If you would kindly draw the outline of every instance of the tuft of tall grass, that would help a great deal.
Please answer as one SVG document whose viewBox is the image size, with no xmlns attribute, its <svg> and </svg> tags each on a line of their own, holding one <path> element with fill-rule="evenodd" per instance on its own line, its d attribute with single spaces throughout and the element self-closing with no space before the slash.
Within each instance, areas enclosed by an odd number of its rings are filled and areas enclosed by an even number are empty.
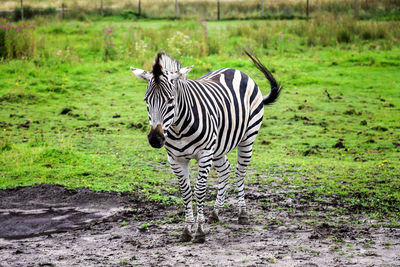
<svg viewBox="0 0 400 267">
<path fill-rule="evenodd" d="M 10 23 L 0 24 L 0 59 L 27 59 L 32 57 L 34 53 L 34 43 L 33 30 L 36 26 L 23 24 L 21 25 L 14 25 Z"/>
<path fill-rule="evenodd" d="M 390 44 L 395 44 L 400 37 L 400 31 L 396 22 L 387 22 L 385 23 L 373 21 L 360 21 L 356 20 L 351 16 L 318 16 L 308 21 L 301 21 L 288 25 L 287 26 L 286 30 L 302 38 L 302 43 L 311 46 L 332 46 L 344 43 L 357 43 L 361 41 L 370 41 L 385 40 L 385 43 Z"/>
<path fill-rule="evenodd" d="M 131 26 L 127 29 L 117 28 L 115 51 L 116 58 L 133 59 L 143 64 L 157 52 L 163 51 L 179 58 L 186 57 L 202 57 L 208 55 L 218 55 L 223 54 L 234 55 L 241 54 L 244 47 L 263 54 L 267 50 L 276 50 L 281 53 L 300 51 L 302 46 L 332 46 L 354 44 L 361 45 L 379 42 L 375 47 L 387 49 L 397 43 L 400 37 L 400 31 L 396 22 L 359 21 L 350 16 L 317 16 L 307 21 L 303 20 L 293 21 L 257 21 L 242 23 L 229 23 L 224 27 L 209 27 L 209 22 L 201 18 L 196 21 L 185 21 L 178 24 L 174 23 L 165 24 L 157 28 Z"/>
<path fill-rule="evenodd" d="M 102 23 L 98 27 L 90 29 L 87 23 L 83 22 L 71 21 L 66 23 L 59 21 L 50 26 L 45 26 L 45 31 L 36 32 L 34 39 L 32 27 L 13 25 L 4 21 L 0 29 L 0 58 L 6 59 L 19 58 L 31 58 L 35 56 L 41 63 L 42 60 L 62 62 L 77 62 L 85 56 L 100 58 L 105 61 L 114 60 L 125 60 L 134 61 L 143 65 L 158 52 L 163 51 L 179 58 L 190 57 L 201 57 L 209 55 L 235 55 L 242 54 L 243 48 L 250 49 L 258 53 L 266 53 L 270 50 L 274 50 L 280 53 L 303 51 L 304 46 L 344 46 L 354 45 L 361 46 L 367 45 L 374 49 L 389 49 L 393 46 L 397 45 L 400 38 L 400 29 L 398 21 L 386 22 L 355 20 L 352 15 L 342 16 L 316 16 L 308 20 L 280 21 L 222 22 L 217 23 L 208 21 L 202 18 L 196 20 L 162 23 L 156 26 L 139 26 L 135 23 L 124 23 L 122 27 L 116 27 L 112 24 Z M 49 19 L 38 18 L 31 22 L 40 27 L 46 25 Z M 74 39 L 85 40 L 85 42 L 74 43 Z"/>
</svg>

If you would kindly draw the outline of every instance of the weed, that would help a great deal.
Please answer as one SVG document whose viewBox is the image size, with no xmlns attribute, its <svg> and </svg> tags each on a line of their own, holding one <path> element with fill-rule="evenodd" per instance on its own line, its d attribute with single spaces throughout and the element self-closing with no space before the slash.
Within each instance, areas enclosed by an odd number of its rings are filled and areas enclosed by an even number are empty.
<svg viewBox="0 0 400 267">
<path fill-rule="evenodd" d="M 123 265 L 129 265 L 129 259 L 120 259 L 120 264 Z"/>
<path fill-rule="evenodd" d="M 338 251 L 340 248 L 340 246 L 336 245 L 333 246 L 333 248 L 332 246 L 330 250 L 334 252 Z"/>
<path fill-rule="evenodd" d="M 314 257 L 318 256 L 320 252 L 316 251 L 311 251 L 311 252 Z"/>
<path fill-rule="evenodd" d="M 372 244 L 367 242 L 363 244 L 364 249 L 365 248 L 369 248 L 372 247 Z"/>
<path fill-rule="evenodd" d="M 144 223 L 140 225 L 139 228 L 143 230 L 146 230 L 149 226 L 149 224 L 148 223 Z"/>
<path fill-rule="evenodd" d="M 32 57 L 34 53 L 34 45 L 33 30 L 36 26 L 23 24 L 21 25 L 15 25 L 8 23 L 4 25 L 0 24 L 0 58 L 7 59 L 16 59 L 14 58 L 23 59 L 28 59 Z"/>
<path fill-rule="evenodd" d="M 104 41 L 103 46 L 104 50 L 103 55 L 104 62 L 105 61 L 111 60 L 115 58 L 116 52 L 114 45 L 113 30 L 112 28 L 103 28 Z"/>
<path fill-rule="evenodd" d="M 385 242 L 384 244 L 385 248 L 389 249 L 393 244 L 390 242 Z"/>
</svg>

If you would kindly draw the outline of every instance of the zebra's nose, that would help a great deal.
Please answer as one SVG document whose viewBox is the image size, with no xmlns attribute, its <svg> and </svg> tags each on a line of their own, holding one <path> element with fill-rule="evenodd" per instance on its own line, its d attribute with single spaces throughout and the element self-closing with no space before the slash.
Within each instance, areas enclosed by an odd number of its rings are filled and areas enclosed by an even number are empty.
<svg viewBox="0 0 400 267">
<path fill-rule="evenodd" d="M 151 127 L 150 131 L 148 135 L 148 140 L 150 145 L 154 148 L 160 148 L 164 145 L 165 141 L 165 138 L 163 130 L 161 125 L 157 125 L 157 127 L 155 128 Z"/>
</svg>

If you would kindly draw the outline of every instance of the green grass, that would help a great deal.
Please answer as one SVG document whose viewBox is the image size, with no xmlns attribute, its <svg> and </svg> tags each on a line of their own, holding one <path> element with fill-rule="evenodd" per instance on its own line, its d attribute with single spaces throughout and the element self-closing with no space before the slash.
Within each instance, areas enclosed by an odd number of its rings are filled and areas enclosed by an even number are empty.
<svg viewBox="0 0 400 267">
<path fill-rule="evenodd" d="M 195 21 L 170 22 L 144 20 L 133 23 L 123 20 L 103 20 L 95 22 L 61 21 L 50 23 L 43 19 L 27 22 L 35 25 L 35 55 L 29 60 L 9 60 L 0 62 L 0 189 L 44 183 L 59 184 L 69 187 L 88 187 L 94 190 L 134 191 L 151 200 L 166 203 L 181 203 L 178 186 L 168 166 L 165 151 L 152 149 L 147 143 L 148 120 L 144 101 L 145 83 L 134 78 L 129 69 L 130 65 L 149 70 L 157 51 L 163 50 L 176 56 L 185 65 L 195 65 L 188 78 L 195 79 L 210 70 L 225 67 L 237 68 L 252 76 L 266 95 L 269 84 L 241 52 L 243 47 L 252 49 L 283 84 L 284 90 L 278 102 L 265 110 L 265 118 L 254 148 L 254 152 L 247 181 L 259 183 L 260 190 L 287 188 L 289 198 L 296 191 L 306 190 L 310 197 L 304 201 L 334 197 L 349 210 L 398 220 L 400 209 L 400 94 L 400 78 L 398 71 L 400 65 L 399 22 L 355 22 L 353 26 L 343 22 L 344 28 L 330 27 L 329 21 L 321 25 L 328 33 L 317 29 L 315 20 L 305 32 L 305 21 L 229 21 L 204 25 Z M 105 52 L 103 28 L 112 28 L 115 54 L 105 62 Z M 171 39 L 178 31 L 190 37 L 191 43 L 176 47 L 176 41 Z M 343 29 L 351 35 L 349 40 L 338 33 Z M 228 157 L 235 164 L 235 153 Z M 385 33 L 375 35 L 376 30 Z"/>
</svg>

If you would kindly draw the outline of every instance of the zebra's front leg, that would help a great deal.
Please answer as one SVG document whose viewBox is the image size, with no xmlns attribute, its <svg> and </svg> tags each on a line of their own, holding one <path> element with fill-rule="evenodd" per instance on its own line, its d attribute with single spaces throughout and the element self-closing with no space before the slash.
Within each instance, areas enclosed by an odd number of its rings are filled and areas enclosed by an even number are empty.
<svg viewBox="0 0 400 267">
<path fill-rule="evenodd" d="M 185 210 L 185 227 L 179 239 L 183 242 L 187 242 L 191 241 L 193 237 L 192 234 L 192 229 L 194 224 L 194 220 L 192 204 L 192 192 L 190 183 L 189 168 L 189 160 L 177 161 L 169 157 L 168 157 L 171 167 L 178 179 L 180 187 L 182 197 L 184 202 Z"/>
<path fill-rule="evenodd" d="M 204 212 L 204 202 L 207 189 L 207 179 L 212 163 L 212 153 L 207 155 L 203 155 L 198 161 L 198 177 L 197 182 L 195 186 L 195 194 L 197 201 L 197 228 L 193 242 L 196 243 L 205 243 L 205 235 L 203 226 L 205 221 Z"/>
<path fill-rule="evenodd" d="M 215 161 L 214 160 L 214 165 L 217 171 L 219 180 L 217 196 L 213 211 L 212 212 L 209 218 L 210 222 L 216 222 L 220 221 L 219 214 L 223 207 L 225 202 L 226 194 L 229 184 L 230 171 L 231 169 L 229 161 L 227 159 L 226 154 L 225 156 Z"/>
</svg>

